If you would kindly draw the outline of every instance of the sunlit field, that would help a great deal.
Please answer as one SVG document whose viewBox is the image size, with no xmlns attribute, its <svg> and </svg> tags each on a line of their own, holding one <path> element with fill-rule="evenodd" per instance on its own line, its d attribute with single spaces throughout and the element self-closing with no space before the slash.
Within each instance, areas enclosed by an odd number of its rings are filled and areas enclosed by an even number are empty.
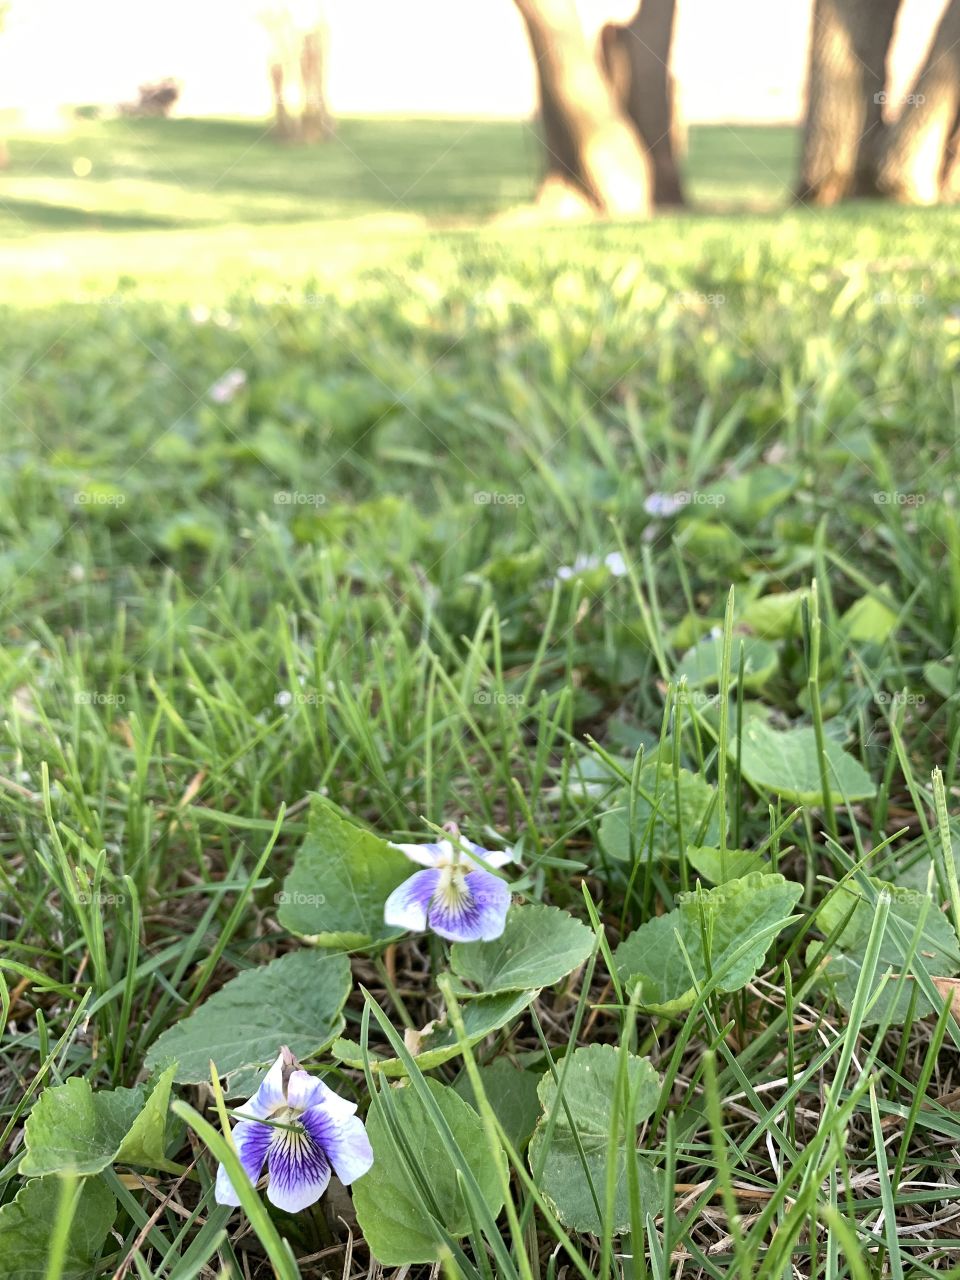
<svg viewBox="0 0 960 1280">
<path fill-rule="evenodd" d="M 0 205 L 0 266 L 6 280 L 32 296 L 59 302 L 77 294 L 98 298 L 119 283 L 182 298 L 201 285 L 205 296 L 278 283 L 285 289 L 321 270 L 328 276 L 354 273 L 373 262 L 390 263 L 415 237 L 489 222 L 510 228 L 527 223 L 540 169 L 539 142 L 531 126 L 516 122 L 347 119 L 339 124 L 336 140 L 321 149 L 273 145 L 262 122 L 244 121 L 117 119 L 82 122 L 69 135 L 13 138 L 11 167 L 4 173 Z M 776 128 L 707 126 L 690 129 L 689 148 L 692 195 L 709 209 L 777 209 L 787 197 L 798 150 L 797 130 Z"/>
<path fill-rule="evenodd" d="M 638 223 L 545 227 L 530 218 L 539 152 L 524 124 L 353 120 L 327 148 L 279 148 L 250 122 L 86 121 L 67 137 L 10 139 L 11 167 L 0 175 L 2 470 L 0 474 L 0 1010 L 0 1277 L 428 1277 L 904 1276 L 950 1275 L 960 1253 L 957 1095 L 960 1028 L 947 999 L 960 977 L 957 910 L 960 563 L 957 457 L 960 302 L 956 213 L 854 204 L 830 212 L 784 209 L 799 142 L 793 129 L 693 128 L 687 161 L 695 210 Z M 296 1215 L 244 1184 L 240 1208 L 215 1201 L 217 1161 L 241 1181 L 225 1132 L 284 1045 L 365 1119 L 374 1165 Z M 457 874 L 494 878 L 506 931 L 485 941 L 392 921 L 391 898 L 421 868 L 390 845 L 446 842 Z"/>
</svg>

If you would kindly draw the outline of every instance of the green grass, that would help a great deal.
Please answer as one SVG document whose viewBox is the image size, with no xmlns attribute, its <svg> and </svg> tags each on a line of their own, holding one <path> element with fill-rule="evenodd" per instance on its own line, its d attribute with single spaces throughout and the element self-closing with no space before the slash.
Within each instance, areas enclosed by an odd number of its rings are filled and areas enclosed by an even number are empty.
<svg viewBox="0 0 960 1280">
<path fill-rule="evenodd" d="M 954 692 L 960 601 L 955 213 L 856 206 L 830 213 L 715 210 L 776 202 L 790 180 L 792 132 L 693 131 L 692 188 L 714 209 L 640 224 L 551 229 L 470 223 L 529 196 L 536 153 L 521 126 L 348 121 L 331 149 L 281 152 L 245 123 L 97 123 L 53 144 L 14 139 L 0 206 L 32 292 L 4 306 L 0 382 L 6 464 L 0 477 L 0 802 L 0 1007 L 10 1012 L 0 1052 L 0 1202 L 18 1192 L 23 1120 L 42 1088 L 81 1075 L 101 1089 L 135 1084 L 151 1043 L 234 975 L 299 945 L 279 924 L 276 897 L 307 830 L 307 797 L 316 792 L 389 839 L 428 839 L 429 825 L 457 820 L 471 839 L 521 845 L 520 891 L 594 922 L 604 937 L 589 964 L 466 1054 L 427 1074 L 449 1085 L 503 1057 L 562 1082 L 578 1044 L 621 1044 L 651 1059 L 664 1083 L 639 1144 L 667 1187 L 662 1211 L 647 1216 L 630 1182 L 631 1233 L 562 1231 L 521 1153 L 508 1167 L 511 1208 L 495 1220 L 464 1174 L 472 1228 L 453 1248 L 461 1275 L 676 1275 L 776 1277 L 946 1274 L 957 1258 L 957 1024 L 931 1016 L 929 946 L 878 892 L 873 875 L 914 891 L 935 917 L 950 897 L 960 721 Z M 755 850 L 804 892 L 751 985 L 727 993 L 716 973 L 680 1016 L 636 1011 L 610 953 L 621 937 L 671 908 L 697 877 L 687 853 L 725 808 L 728 850 Z M 264 1276 L 290 1265 L 274 1229 L 213 1207 L 206 1143 L 185 1137 L 218 1120 L 202 1090 L 181 1087 L 167 1154 L 186 1174 L 100 1175 L 120 1206 L 95 1274 Z M 406 1054 L 394 1031 L 456 1011 L 442 943 L 415 938 L 355 958 L 346 1035 Z M 367 1274 L 369 1253 L 339 1192 L 315 1216 L 273 1216 L 306 1277 Z M 803 802 L 752 782 L 744 740 L 752 717 L 815 728 L 814 795 Z M 655 770 L 658 813 L 681 783 L 680 767 L 727 792 L 694 830 L 646 824 L 619 861 L 604 840 L 603 813 L 644 811 Z M 728 712 L 668 679 L 694 640 L 726 619 L 733 696 Z M 758 629 L 756 603 L 816 583 L 816 596 L 770 640 L 775 663 L 759 684 L 738 676 L 738 638 Z M 850 947 L 844 920 L 858 901 L 866 913 L 853 983 L 825 986 L 811 942 Z M 832 798 L 829 742 L 860 761 L 876 790 L 863 802 Z M 391 1094 L 324 1056 L 316 1065 L 391 1126 Z M 557 577 L 559 568 L 621 550 L 631 570 Z M 231 403 L 213 403 L 208 389 L 234 367 L 248 379 Z M 871 1009 L 874 975 L 888 970 L 901 999 Z M 669 519 L 646 512 L 651 493 L 689 495 Z M 817 913 L 839 880 L 853 888 L 837 918 Z M 484 1143 L 501 1141 L 502 1112 L 481 1105 Z M 946 812 L 938 824 L 933 767 L 943 770 Z M 408 1070 L 426 1115 L 431 1094 L 414 1064 Z M 592 1190 L 605 1212 L 615 1188 L 601 1177 Z M 74 155 L 94 161 L 89 180 L 71 176 Z M 466 1160 L 441 1128 L 437 1148 Z M 612 1108 L 612 1150 L 625 1109 Z M 23 1274 L 0 1255 L 0 1277 Z"/>
<path fill-rule="evenodd" d="M 277 146 L 261 121 L 119 119 L 80 123 L 67 134 L 11 137 L 12 163 L 3 176 L 2 226 L 5 236 L 31 236 L 38 232 L 101 231 L 106 233 L 306 222 L 392 213 L 416 218 L 474 221 L 532 199 L 539 162 L 537 135 L 529 124 L 466 120 L 344 119 L 333 141 L 322 147 Z M 776 202 L 789 190 L 796 147 L 796 130 L 735 126 L 691 129 L 689 164 L 695 196 L 703 200 Z"/>
<path fill-rule="evenodd" d="M 206 298 L 243 288 L 287 287 L 314 274 L 340 278 L 374 262 L 388 263 L 430 229 L 473 227 L 479 219 L 514 219 L 533 197 L 540 168 L 538 142 L 531 126 L 517 122 L 348 119 L 340 122 L 336 139 L 323 148 L 276 146 L 261 122 L 192 120 L 164 121 L 118 119 L 81 123 L 70 134 L 14 137 L 10 140 L 11 165 L 0 177 L 0 268 L 9 284 L 34 298 L 56 302 L 72 297 L 102 297 L 134 279 L 139 289 L 181 298 L 201 288 Z M 706 208 L 776 208 L 789 194 L 797 144 L 795 129 L 739 126 L 690 129 L 688 166 L 692 196 Z M 78 160 L 90 166 L 86 177 L 73 173 Z"/>
</svg>

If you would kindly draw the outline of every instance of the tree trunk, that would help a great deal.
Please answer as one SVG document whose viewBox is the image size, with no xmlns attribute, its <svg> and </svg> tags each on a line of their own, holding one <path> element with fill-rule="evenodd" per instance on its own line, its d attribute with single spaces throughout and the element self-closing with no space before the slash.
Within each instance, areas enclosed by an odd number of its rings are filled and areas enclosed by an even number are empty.
<svg viewBox="0 0 960 1280">
<path fill-rule="evenodd" d="M 923 66 L 901 108 L 898 118 L 891 127 L 881 160 L 878 180 L 881 190 L 894 198 L 917 204 L 935 203 L 940 197 L 956 198 L 957 130 L 960 117 L 960 0 L 950 0 L 935 34 Z"/>
<path fill-rule="evenodd" d="M 627 25 L 606 24 L 601 34 L 601 53 L 603 63 L 625 115 L 633 123 L 652 162 L 654 201 L 656 206 L 683 206 L 685 201 L 677 159 L 678 144 L 674 81 L 670 71 L 670 57 L 675 24 L 676 0 L 642 0 L 635 15 Z"/>
<path fill-rule="evenodd" d="M 589 47 L 572 0 L 515 0 L 526 26 L 537 70 L 542 128 L 547 155 L 547 176 L 544 187 L 557 182 L 585 198 L 597 211 L 612 216 L 647 215 L 650 204 L 650 178 L 647 156 L 632 128 L 620 113 L 614 95 Z"/>
<path fill-rule="evenodd" d="M 876 172 L 884 131 L 883 117 L 887 57 L 901 0 L 815 0 L 808 72 L 807 103 L 802 161 L 797 196 L 801 202 L 829 205 L 852 195 L 876 194 Z"/>
<path fill-rule="evenodd" d="M 283 141 L 291 140 L 295 133 L 295 127 L 285 104 L 285 73 L 282 61 L 272 61 L 269 68 L 271 85 L 274 104 L 274 121 L 273 130 L 274 136 Z"/>
<path fill-rule="evenodd" d="M 303 92 L 302 136 L 305 141 L 312 142 L 329 140 L 334 134 L 334 123 L 326 105 L 325 82 L 325 47 L 322 32 L 318 29 L 304 33 L 301 45 L 300 67 Z"/>
<path fill-rule="evenodd" d="M 946 149 L 942 171 L 940 187 L 940 201 L 944 203 L 953 203 L 960 202 L 960 113 L 959 113 Z"/>
<path fill-rule="evenodd" d="M 325 90 L 326 80 L 327 25 L 323 19 L 321 6 L 316 3 L 295 6 L 284 0 L 277 0 L 260 15 L 268 34 L 271 48 L 270 75 L 274 104 L 274 136 L 283 141 L 312 143 L 329 139 L 334 133 L 334 123 L 327 106 Z"/>
</svg>

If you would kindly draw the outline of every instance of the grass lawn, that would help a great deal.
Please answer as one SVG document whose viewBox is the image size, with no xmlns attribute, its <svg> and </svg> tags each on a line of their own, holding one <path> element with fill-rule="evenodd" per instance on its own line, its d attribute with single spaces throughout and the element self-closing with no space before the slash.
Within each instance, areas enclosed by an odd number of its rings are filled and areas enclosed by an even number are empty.
<svg viewBox="0 0 960 1280">
<path fill-rule="evenodd" d="M 919 1277 L 952 1274 L 960 1251 L 957 980 L 960 555 L 957 218 L 950 210 L 779 210 L 797 143 L 792 130 L 693 129 L 688 167 L 700 210 L 642 224 L 540 229 L 501 218 L 534 190 L 535 141 L 518 123 L 352 121 L 328 149 L 277 150 L 252 123 L 93 122 L 58 140 L 14 138 L 0 193 L 3 346 L 0 350 L 0 690 L 0 1278 L 366 1276 L 384 1275 L 490 1277 Z M 223 1134 L 283 1044 L 360 1110 L 373 1148 L 373 1170 L 295 1215 L 243 1182 Z M 385 901 L 419 868 L 386 842 L 435 843 L 445 822 L 485 850 L 512 851 L 505 934 L 469 942 L 385 923 Z M 242 1189 L 242 1210 L 214 1201 L 217 1159 Z M 480 885 L 463 850 L 453 882 Z M 299 1113 L 283 1111 L 271 1139 L 281 1144 Z"/>
</svg>

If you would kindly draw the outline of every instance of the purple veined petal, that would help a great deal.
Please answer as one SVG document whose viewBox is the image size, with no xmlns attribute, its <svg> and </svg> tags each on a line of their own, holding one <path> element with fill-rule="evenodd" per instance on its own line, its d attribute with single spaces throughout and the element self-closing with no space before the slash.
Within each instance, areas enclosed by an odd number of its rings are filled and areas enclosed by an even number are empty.
<svg viewBox="0 0 960 1280">
<path fill-rule="evenodd" d="M 318 1201 L 329 1184 L 331 1173 L 330 1164 L 322 1149 L 301 1121 L 294 1121 L 291 1128 L 273 1128 L 267 1155 L 269 1177 L 267 1189 L 267 1199 L 277 1207 L 291 1213 L 299 1212 Z"/>
<path fill-rule="evenodd" d="M 269 1069 L 255 1094 L 238 1109 L 246 1116 L 262 1119 L 269 1117 L 274 1110 L 285 1105 L 283 1086 L 283 1071 L 284 1061 L 282 1052 Z"/>
<path fill-rule="evenodd" d="M 428 869 L 415 873 L 394 890 L 387 899 L 384 908 L 384 921 L 389 925 L 419 931 L 426 929 L 429 903 L 435 894 L 441 877 L 441 872 L 436 869 Z"/>
<path fill-rule="evenodd" d="M 302 1115 L 302 1122 L 330 1162 L 338 1178 L 343 1184 L 348 1185 L 366 1173 L 373 1164 L 373 1153 L 363 1122 L 356 1116 L 335 1117 L 326 1107 L 312 1107 Z"/>
<path fill-rule="evenodd" d="M 439 843 L 429 843 L 421 845 L 409 844 L 394 844 L 390 846 L 403 852 L 408 859 L 426 867 L 436 867 L 444 858 L 443 846 L 445 845 L 449 848 L 449 841 Z"/>
<path fill-rule="evenodd" d="M 272 1137 L 277 1131 L 269 1125 L 254 1121 L 243 1121 L 233 1129 L 232 1138 L 242 1165 L 252 1184 L 256 1185 L 260 1179 Z M 220 1204 L 238 1206 L 240 1201 L 233 1184 L 222 1163 L 218 1167 L 215 1190 L 215 1201 Z"/>
<path fill-rule="evenodd" d="M 335 1119 L 345 1118 L 353 1115 L 357 1109 L 356 1104 L 342 1097 L 320 1080 L 301 1070 L 292 1073 L 288 1082 L 287 1099 L 290 1107 L 299 1110 L 319 1107 L 323 1108 Z"/>
<path fill-rule="evenodd" d="M 429 927 L 440 936 L 448 940 L 464 942 L 495 939 L 503 933 L 511 896 L 509 885 L 498 877 L 484 870 L 472 870 L 439 886 L 429 908 Z"/>
</svg>

